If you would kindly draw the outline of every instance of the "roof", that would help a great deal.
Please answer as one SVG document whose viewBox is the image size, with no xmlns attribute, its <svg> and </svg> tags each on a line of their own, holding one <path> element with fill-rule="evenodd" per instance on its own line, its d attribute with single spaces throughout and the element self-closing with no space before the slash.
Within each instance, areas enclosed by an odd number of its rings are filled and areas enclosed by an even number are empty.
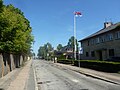
<svg viewBox="0 0 120 90">
<path fill-rule="evenodd" d="M 120 22 L 117 23 L 112 25 L 106 28 L 104 28 L 93 34 L 81 40 L 78 41 L 80 42 L 84 40 L 88 39 L 95 36 L 105 33 L 109 31 L 111 31 L 118 27 L 119 25 L 120 27 Z"/>
<path fill-rule="evenodd" d="M 61 50 L 61 51 L 65 52 L 69 49 L 74 49 L 72 48 L 68 45 L 64 46 Z"/>
</svg>

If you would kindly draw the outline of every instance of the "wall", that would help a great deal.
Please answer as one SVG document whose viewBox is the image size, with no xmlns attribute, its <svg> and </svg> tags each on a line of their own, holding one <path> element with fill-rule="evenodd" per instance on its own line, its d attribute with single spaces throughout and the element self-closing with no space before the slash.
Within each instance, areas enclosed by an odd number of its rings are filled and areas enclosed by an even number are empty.
<svg viewBox="0 0 120 90">
<path fill-rule="evenodd" d="M 22 55 L 16 55 L 5 53 L 0 53 L 0 78 L 6 75 L 7 74 L 11 71 L 15 69 L 16 68 L 18 68 L 22 65 L 25 58 L 24 59 Z"/>
<path fill-rule="evenodd" d="M 4 76 L 3 75 L 3 58 L 1 53 L 0 55 L 0 77 Z"/>
</svg>

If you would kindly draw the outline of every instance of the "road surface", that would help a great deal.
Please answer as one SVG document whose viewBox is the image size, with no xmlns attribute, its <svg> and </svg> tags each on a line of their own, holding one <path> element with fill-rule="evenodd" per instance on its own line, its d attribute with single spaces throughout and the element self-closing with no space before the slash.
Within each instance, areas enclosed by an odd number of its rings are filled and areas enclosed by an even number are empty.
<svg viewBox="0 0 120 90">
<path fill-rule="evenodd" d="M 69 69 L 63 68 L 65 67 L 60 67 L 56 65 L 53 63 L 42 60 L 33 60 L 33 67 L 35 72 L 37 87 L 38 85 L 38 90 L 120 90 L 120 85 L 115 84 L 104 81 L 97 79 L 87 76 L 81 74 L 77 72 L 73 71 Z"/>
</svg>

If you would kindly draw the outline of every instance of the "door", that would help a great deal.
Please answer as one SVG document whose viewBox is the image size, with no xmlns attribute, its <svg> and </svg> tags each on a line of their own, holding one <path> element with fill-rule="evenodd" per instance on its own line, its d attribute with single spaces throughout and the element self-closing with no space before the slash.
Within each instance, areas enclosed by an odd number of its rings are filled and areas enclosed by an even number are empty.
<svg viewBox="0 0 120 90">
<path fill-rule="evenodd" d="M 103 60 L 102 54 L 102 50 L 100 51 L 98 51 L 99 60 Z"/>
</svg>

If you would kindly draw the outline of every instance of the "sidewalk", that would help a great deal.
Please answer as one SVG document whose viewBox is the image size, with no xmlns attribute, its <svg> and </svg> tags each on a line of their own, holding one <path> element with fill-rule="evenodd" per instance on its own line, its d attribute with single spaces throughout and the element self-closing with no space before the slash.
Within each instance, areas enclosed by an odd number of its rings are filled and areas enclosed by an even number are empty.
<svg viewBox="0 0 120 90">
<path fill-rule="evenodd" d="M 102 80 L 112 83 L 120 85 L 120 74 L 114 73 L 112 73 L 102 72 L 90 69 L 79 67 L 81 68 L 74 66 L 64 64 L 56 63 L 55 63 L 57 66 L 64 67 L 71 70 L 78 72 L 87 76 L 88 76 Z"/>
<path fill-rule="evenodd" d="M 15 79 L 21 70 L 23 68 L 16 68 L 16 69 L 12 71 L 3 77 L 0 78 L 0 90 L 7 90 L 8 87 L 10 83 L 14 80 L 15 80 Z"/>
<path fill-rule="evenodd" d="M 27 86 L 26 88 L 27 81 L 29 77 L 29 72 L 32 61 L 31 59 L 30 61 L 27 61 L 25 65 L 25 66 L 22 67 L 17 69 L 17 68 L 2 78 L 0 78 L 0 90 L 26 90 Z"/>
<path fill-rule="evenodd" d="M 32 60 L 28 61 L 27 63 L 23 68 L 14 81 L 12 82 L 11 83 L 8 89 L 6 90 L 25 90 L 26 86 L 25 88 L 29 75 L 29 72 Z"/>
</svg>

